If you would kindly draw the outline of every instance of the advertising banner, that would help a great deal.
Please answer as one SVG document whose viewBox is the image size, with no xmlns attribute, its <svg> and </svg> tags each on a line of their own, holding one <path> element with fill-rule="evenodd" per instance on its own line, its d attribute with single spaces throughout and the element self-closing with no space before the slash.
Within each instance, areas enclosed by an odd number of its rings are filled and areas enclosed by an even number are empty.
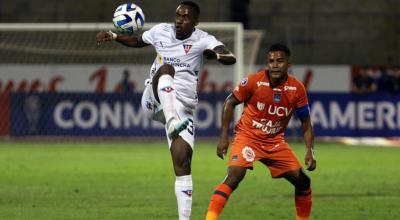
<svg viewBox="0 0 400 220">
<path fill-rule="evenodd" d="M 141 92 L 130 95 L 111 93 L 12 93 L 11 100 L 10 123 L 12 136 L 135 136 L 142 137 L 161 136 L 165 134 L 164 128 L 161 123 L 153 121 L 145 115 L 140 106 Z M 386 137 L 395 136 L 400 136 L 400 96 L 392 96 L 387 94 L 369 95 L 358 95 L 346 93 L 309 93 L 311 115 L 316 136 L 349 136 L 353 137 L 376 136 Z M 221 112 L 227 93 L 205 93 L 199 96 L 199 103 L 195 113 L 196 136 L 218 136 L 221 126 Z M 285 132 L 287 136 L 301 136 L 298 120 L 292 120 L 289 127 Z"/>
</svg>

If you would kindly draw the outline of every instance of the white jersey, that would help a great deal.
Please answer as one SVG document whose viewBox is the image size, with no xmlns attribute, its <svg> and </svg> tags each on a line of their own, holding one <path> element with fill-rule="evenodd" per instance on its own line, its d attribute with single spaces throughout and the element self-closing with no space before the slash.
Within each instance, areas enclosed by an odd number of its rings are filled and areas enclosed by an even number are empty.
<svg viewBox="0 0 400 220">
<path fill-rule="evenodd" d="M 152 65 L 150 72 L 150 77 L 151 79 L 161 65 L 165 64 L 169 64 L 173 66 L 175 70 L 174 85 L 177 99 L 183 102 L 188 107 L 194 108 L 197 103 L 197 94 L 198 76 L 201 71 L 203 63 L 203 51 L 207 49 L 211 49 L 223 44 L 213 36 L 203 31 L 196 28 L 195 30 L 189 38 L 182 40 L 176 39 L 175 28 L 173 24 L 162 23 L 155 26 L 149 30 L 144 32 L 141 39 L 146 43 L 153 45 L 157 53 L 157 56 Z"/>
</svg>

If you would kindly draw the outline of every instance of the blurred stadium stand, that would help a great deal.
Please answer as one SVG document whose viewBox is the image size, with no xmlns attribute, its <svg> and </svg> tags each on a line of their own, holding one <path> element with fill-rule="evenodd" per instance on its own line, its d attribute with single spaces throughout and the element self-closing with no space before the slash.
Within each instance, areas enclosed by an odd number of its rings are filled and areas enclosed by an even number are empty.
<svg viewBox="0 0 400 220">
<path fill-rule="evenodd" d="M 252 29 L 260 29 L 266 31 L 261 48 L 265 48 L 273 42 L 286 42 L 292 48 L 295 62 L 300 64 L 400 64 L 400 22 L 400 0 L 386 0 L 380 1 L 370 0 L 358 1 L 336 0 L 321 1 L 271 0 L 250 0 L 249 9 Z M 16 0 L 12 1 L 0 1 L 0 22 L 111 22 L 111 17 L 114 9 L 121 1 L 98 0 L 94 2 L 89 0 L 71 1 L 29 0 Z M 172 21 L 174 9 L 179 1 L 163 0 L 146 1 L 142 0 L 133 1 L 140 5 L 146 13 L 146 20 L 150 22 Z M 202 10 L 201 21 L 229 21 L 229 0 L 199 0 Z M 263 63 L 263 50 L 259 51 L 257 63 Z"/>
</svg>

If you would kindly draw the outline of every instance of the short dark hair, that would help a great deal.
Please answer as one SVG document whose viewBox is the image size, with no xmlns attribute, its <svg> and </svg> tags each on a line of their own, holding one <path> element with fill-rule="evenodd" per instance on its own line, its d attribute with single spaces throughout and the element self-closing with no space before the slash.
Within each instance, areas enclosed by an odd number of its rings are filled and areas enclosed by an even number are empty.
<svg viewBox="0 0 400 220">
<path fill-rule="evenodd" d="M 268 53 L 270 52 L 277 51 L 281 51 L 285 52 L 285 53 L 289 58 L 291 55 L 290 49 L 284 44 L 280 43 L 276 43 L 271 45 L 268 51 Z"/>
<path fill-rule="evenodd" d="M 200 8 L 198 4 L 192 1 L 183 1 L 179 4 L 181 5 L 185 5 L 189 6 L 193 8 L 193 11 L 198 19 L 199 16 L 200 14 Z"/>
</svg>

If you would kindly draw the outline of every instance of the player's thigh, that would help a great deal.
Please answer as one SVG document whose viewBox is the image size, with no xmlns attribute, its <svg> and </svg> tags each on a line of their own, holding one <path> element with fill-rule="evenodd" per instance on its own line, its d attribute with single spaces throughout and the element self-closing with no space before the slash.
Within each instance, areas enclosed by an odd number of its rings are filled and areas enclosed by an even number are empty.
<svg viewBox="0 0 400 220">
<path fill-rule="evenodd" d="M 144 113 L 148 118 L 152 118 L 153 120 L 158 121 L 164 124 L 165 124 L 165 119 L 161 106 L 155 99 L 151 85 L 150 81 L 146 80 L 145 86 L 146 85 L 142 95 L 141 104 L 142 109 Z"/>
<path fill-rule="evenodd" d="M 301 165 L 297 157 L 294 152 L 291 148 L 288 143 L 282 142 L 269 146 L 265 146 L 265 157 L 259 161 L 268 166 L 272 177 L 277 178 L 281 177 L 284 173 L 301 169 Z"/>
<path fill-rule="evenodd" d="M 175 100 L 175 104 L 176 112 L 180 120 L 184 119 L 188 119 L 189 120 L 189 124 L 186 129 L 183 130 L 179 135 L 193 150 L 194 146 L 195 128 L 193 113 L 194 115 L 194 109 L 185 106 L 185 104 L 178 100 Z M 167 138 L 169 146 L 171 147 L 172 141 L 167 134 Z M 167 128 L 165 125 L 165 129 L 166 133 L 168 133 Z"/>
<path fill-rule="evenodd" d="M 252 141 L 248 138 L 244 137 L 240 135 L 235 135 L 232 144 L 228 160 L 228 165 L 229 167 L 234 166 L 243 167 L 248 169 L 252 169 L 254 161 L 258 159 L 258 155 L 259 155 L 257 148 L 257 144 L 250 142 Z"/>
</svg>

